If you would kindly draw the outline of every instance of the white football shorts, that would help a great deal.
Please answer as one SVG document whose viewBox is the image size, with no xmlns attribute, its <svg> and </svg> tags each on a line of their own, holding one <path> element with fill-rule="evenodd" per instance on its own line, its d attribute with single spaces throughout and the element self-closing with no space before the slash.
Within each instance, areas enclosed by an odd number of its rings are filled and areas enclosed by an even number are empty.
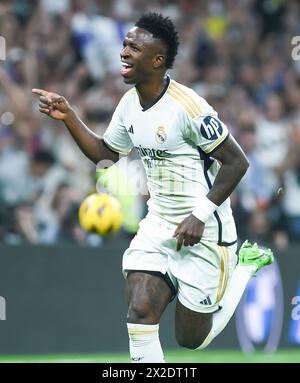
<svg viewBox="0 0 300 383">
<path fill-rule="evenodd" d="M 219 308 L 219 303 L 222 298 L 229 280 L 237 263 L 236 244 L 226 247 L 220 246 L 215 243 L 207 241 L 202 241 L 195 245 L 186 247 L 183 245 L 180 251 L 176 251 L 177 238 L 172 238 L 174 232 L 177 227 L 167 223 L 158 217 L 149 214 L 140 223 L 138 232 L 131 242 L 130 246 L 124 253 L 122 266 L 125 279 L 129 270 L 142 271 L 158 272 L 168 277 L 167 279 L 171 281 L 177 293 L 178 298 L 182 305 L 193 311 L 203 313 L 211 313 L 216 312 Z"/>
</svg>

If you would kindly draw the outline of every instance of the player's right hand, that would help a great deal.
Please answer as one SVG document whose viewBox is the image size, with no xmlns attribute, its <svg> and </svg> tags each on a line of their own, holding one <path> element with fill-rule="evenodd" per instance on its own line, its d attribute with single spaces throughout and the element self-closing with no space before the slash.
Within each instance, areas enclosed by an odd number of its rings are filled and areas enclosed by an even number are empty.
<svg viewBox="0 0 300 383">
<path fill-rule="evenodd" d="M 198 243 L 199 243 L 202 237 L 204 229 L 204 223 L 202 222 L 192 214 L 191 214 L 183 220 L 179 225 L 173 234 L 173 238 L 177 237 L 177 243 L 176 250 L 178 251 L 181 249 L 182 245 L 187 246 L 193 246 Z"/>
<path fill-rule="evenodd" d="M 55 93 L 50 92 L 40 89 L 32 89 L 32 93 L 39 95 L 39 111 L 49 116 L 54 119 L 59 120 L 65 120 L 72 109 L 71 109 L 70 105 L 67 100 L 63 97 Z"/>
</svg>

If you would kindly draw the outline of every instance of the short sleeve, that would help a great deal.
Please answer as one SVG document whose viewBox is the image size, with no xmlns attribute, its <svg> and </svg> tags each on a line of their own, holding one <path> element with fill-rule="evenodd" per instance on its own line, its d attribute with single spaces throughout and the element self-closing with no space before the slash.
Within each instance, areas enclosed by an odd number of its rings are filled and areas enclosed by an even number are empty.
<svg viewBox="0 0 300 383">
<path fill-rule="evenodd" d="M 188 137 L 193 143 L 201 148 L 204 152 L 208 154 L 214 151 L 226 140 L 229 135 L 228 130 L 226 126 L 217 116 L 207 115 L 205 116 L 200 116 L 196 118 L 189 121 Z"/>
<path fill-rule="evenodd" d="M 128 154 L 131 150 L 133 148 L 133 144 L 127 131 L 126 127 L 123 122 L 123 112 L 124 106 L 122 100 L 121 100 L 114 113 L 110 123 L 108 127 L 103 136 L 103 139 L 106 144 L 111 150 L 124 154 Z"/>
</svg>

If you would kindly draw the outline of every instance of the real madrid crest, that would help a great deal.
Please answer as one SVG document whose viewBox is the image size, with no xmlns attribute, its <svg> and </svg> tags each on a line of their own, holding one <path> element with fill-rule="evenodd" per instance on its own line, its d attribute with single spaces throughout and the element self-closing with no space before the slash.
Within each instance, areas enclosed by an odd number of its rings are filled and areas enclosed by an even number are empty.
<svg viewBox="0 0 300 383">
<path fill-rule="evenodd" d="M 164 127 L 158 127 L 156 131 L 155 138 L 157 143 L 161 144 L 165 142 L 167 138 L 167 137 Z"/>
</svg>

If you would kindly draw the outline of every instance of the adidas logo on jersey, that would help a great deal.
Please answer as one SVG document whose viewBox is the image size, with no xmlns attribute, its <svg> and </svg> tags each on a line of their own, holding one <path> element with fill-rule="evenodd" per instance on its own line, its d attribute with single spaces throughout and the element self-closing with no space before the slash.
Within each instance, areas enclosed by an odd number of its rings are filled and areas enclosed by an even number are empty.
<svg viewBox="0 0 300 383">
<path fill-rule="evenodd" d="M 134 134 L 133 125 L 131 125 L 128 130 L 129 133 Z"/>
<path fill-rule="evenodd" d="M 211 305 L 212 304 L 209 296 L 208 295 L 205 299 L 200 302 L 200 304 L 205 305 Z"/>
</svg>

